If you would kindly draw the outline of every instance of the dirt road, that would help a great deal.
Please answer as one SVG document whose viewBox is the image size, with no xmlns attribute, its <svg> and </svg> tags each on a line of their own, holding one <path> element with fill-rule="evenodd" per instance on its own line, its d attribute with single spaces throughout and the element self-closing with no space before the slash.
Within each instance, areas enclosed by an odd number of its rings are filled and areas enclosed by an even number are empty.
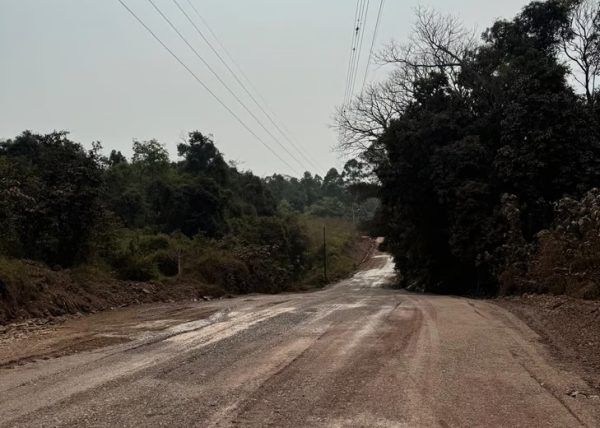
<svg viewBox="0 0 600 428">
<path fill-rule="evenodd" d="M 328 289 L 316 293 L 250 297 L 212 302 L 146 306 L 86 317 L 22 337 L 0 340 L 0 426 L 351 426 L 486 426 L 554 426 L 559 427 L 600 426 L 600 402 L 579 377 L 551 358 L 535 333 L 511 314 L 492 303 L 459 298 L 415 295 L 384 288 L 393 274 L 392 261 L 382 253 L 370 261 L 370 268 Z"/>
</svg>

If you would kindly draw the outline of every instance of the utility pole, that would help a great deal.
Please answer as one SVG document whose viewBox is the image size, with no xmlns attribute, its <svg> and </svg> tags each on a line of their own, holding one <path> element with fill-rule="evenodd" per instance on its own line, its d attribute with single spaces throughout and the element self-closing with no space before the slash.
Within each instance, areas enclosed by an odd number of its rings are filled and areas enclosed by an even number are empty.
<svg viewBox="0 0 600 428">
<path fill-rule="evenodd" d="M 326 231 L 326 225 L 323 225 L 323 260 L 324 278 L 326 283 L 328 279 L 327 276 L 327 252 Z"/>
</svg>

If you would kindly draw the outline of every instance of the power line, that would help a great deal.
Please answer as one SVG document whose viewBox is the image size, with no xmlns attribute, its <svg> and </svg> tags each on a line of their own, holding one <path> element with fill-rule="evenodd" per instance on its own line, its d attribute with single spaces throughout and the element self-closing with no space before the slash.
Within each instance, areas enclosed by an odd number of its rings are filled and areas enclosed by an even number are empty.
<svg viewBox="0 0 600 428">
<path fill-rule="evenodd" d="M 306 170 L 301 161 L 284 146 L 241 99 L 224 81 L 212 67 L 198 52 L 172 22 L 155 3 L 153 0 L 147 0 L 158 13 L 177 34 L 181 39 L 192 51 L 199 60 L 203 62 L 203 63 L 221 84 L 252 117 L 267 134 L 302 168 Z"/>
<path fill-rule="evenodd" d="M 356 52 L 356 43 L 360 28 L 359 14 L 361 9 L 362 1 L 364 0 L 357 0 L 354 19 L 353 21 L 352 36 L 351 48 L 348 67 L 346 82 L 345 98 L 344 101 L 346 102 L 348 97 L 350 85 L 351 85 L 351 77 L 352 69 Z"/>
<path fill-rule="evenodd" d="M 383 9 L 385 0 L 380 0 L 380 3 L 376 22 L 374 31 L 371 45 L 366 67 L 362 86 L 361 93 L 363 92 L 365 87 L 369 72 L 369 69 L 374 50 L 375 43 L 377 38 L 379 28 Z"/>
<path fill-rule="evenodd" d="M 364 34 L 364 30 L 366 26 L 365 17 L 365 11 L 368 6 L 367 0 L 363 0 L 362 6 L 359 17 L 359 22 L 358 27 L 360 32 L 357 35 L 357 45 L 352 72 L 351 85 L 349 94 L 351 98 L 354 94 L 354 90 L 356 79 L 358 67 L 360 62 L 360 58 L 362 49 L 362 42 Z"/>
<path fill-rule="evenodd" d="M 297 147 L 274 120 L 271 116 L 265 109 L 256 99 L 241 80 L 236 73 L 229 65 L 214 47 L 210 41 L 206 38 L 204 34 L 181 6 L 177 0 L 172 0 L 201 37 L 233 77 L 246 93 L 284 138 L 291 144 L 304 160 L 311 164 L 313 163 L 304 155 L 302 150 Z M 188 3 L 193 7 L 192 3 L 188 0 Z M 198 10 L 195 7 L 194 10 Z M 315 167 L 314 163 L 312 166 Z"/>
<path fill-rule="evenodd" d="M 351 90 L 351 97 L 354 93 L 354 91 L 358 73 L 358 69 L 360 65 L 360 61 L 362 52 L 364 37 L 367 21 L 370 3 L 370 0 L 366 0 L 366 6 L 363 13 L 362 22 L 362 26 L 360 39 L 358 47 L 358 54 L 355 68 L 353 76 L 353 80 Z"/>
<path fill-rule="evenodd" d="M 356 66 L 356 60 L 358 56 L 358 52 L 360 44 L 360 37 L 361 31 L 363 27 L 363 21 L 364 7 L 366 3 L 366 0 L 361 0 L 357 19 L 356 28 L 356 38 L 354 47 L 350 73 L 349 85 L 348 90 L 348 102 L 352 102 L 351 101 L 353 94 L 353 88 L 355 80 Z"/>
<path fill-rule="evenodd" d="M 144 27 L 159 44 L 185 69 L 210 95 L 225 109 L 235 118 L 237 122 L 253 136 L 269 151 L 293 171 L 297 173 L 298 171 L 293 167 L 275 151 L 261 138 L 230 108 L 190 69 L 154 32 L 133 10 L 128 7 L 124 0 L 118 0 L 121 5 L 136 19 L 138 23 Z"/>
<path fill-rule="evenodd" d="M 353 23 L 353 36 L 352 38 L 350 55 L 347 72 L 345 93 L 344 96 L 344 106 L 348 103 L 349 94 L 351 83 L 351 78 L 353 65 L 356 52 L 356 43 L 357 37 L 359 33 L 360 28 L 359 13 L 363 0 L 357 0 L 355 15 Z"/>
<path fill-rule="evenodd" d="M 234 65 L 251 88 L 260 100 L 268 107 L 268 104 L 264 98 L 256 88 L 237 61 L 233 57 L 228 50 L 220 40 L 218 36 L 204 17 L 200 14 L 198 10 L 193 4 L 190 0 L 186 0 L 190 5 L 196 14 L 208 30 L 224 52 L 228 58 Z M 282 127 L 290 134 L 289 130 L 286 129 L 285 124 L 282 123 Z M 270 108 L 269 109 L 274 116 L 278 116 Z"/>
<path fill-rule="evenodd" d="M 178 8 L 184 15 L 200 36 L 227 69 L 237 82 L 251 99 L 279 132 L 309 164 L 318 169 L 314 161 L 306 155 L 303 150 L 294 143 L 280 125 L 276 123 L 272 116 L 263 105 L 261 105 L 237 74 L 222 56 L 190 17 L 188 13 L 184 10 L 178 0 L 172 0 Z M 238 69 L 243 78 L 247 81 L 257 95 L 261 98 L 257 91 L 253 86 L 248 78 L 241 69 L 241 68 L 226 49 L 210 26 L 190 0 L 186 1 L 208 30 L 219 46 L 230 60 Z M 262 99 L 264 105 L 268 104 Z"/>
</svg>

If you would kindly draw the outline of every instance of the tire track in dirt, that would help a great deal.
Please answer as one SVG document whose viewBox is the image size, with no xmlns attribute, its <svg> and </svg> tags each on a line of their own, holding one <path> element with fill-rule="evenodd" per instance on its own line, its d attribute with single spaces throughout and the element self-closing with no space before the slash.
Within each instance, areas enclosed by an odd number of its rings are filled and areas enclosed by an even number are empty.
<svg viewBox="0 0 600 428">
<path fill-rule="evenodd" d="M 389 257 L 379 254 L 365 264 L 368 270 L 320 292 L 277 296 L 255 296 L 194 306 L 164 305 L 150 317 L 133 312 L 120 313 L 132 324 L 123 331 L 112 331 L 111 323 L 91 334 L 121 334 L 133 341 L 11 369 L 0 369 L 0 426 L 250 426 L 514 426 L 600 426 L 599 406 L 587 397 L 570 398 L 567 391 L 585 389 L 585 381 L 553 360 L 532 330 L 502 308 L 487 302 L 452 297 L 416 295 L 385 288 L 392 275 Z M 75 330 L 69 334 L 86 336 Z"/>
</svg>

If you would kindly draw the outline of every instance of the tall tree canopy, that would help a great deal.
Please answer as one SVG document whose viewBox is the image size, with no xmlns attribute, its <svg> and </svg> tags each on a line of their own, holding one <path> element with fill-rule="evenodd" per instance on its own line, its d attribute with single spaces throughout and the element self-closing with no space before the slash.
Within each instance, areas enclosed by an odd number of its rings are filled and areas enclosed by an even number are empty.
<svg viewBox="0 0 600 428">
<path fill-rule="evenodd" d="M 395 257 L 405 285 L 432 290 L 460 292 L 470 290 L 495 292 L 501 272 L 515 260 L 515 242 L 531 242 L 539 231 L 550 226 L 554 219 L 553 204 L 565 195 L 579 196 L 594 186 L 600 186 L 600 159 L 599 116 L 588 91 L 580 96 L 571 84 L 574 67 L 564 60 L 564 47 L 576 37 L 572 29 L 574 16 L 582 5 L 578 1 L 550 0 L 529 3 L 512 21 L 498 21 L 483 34 L 481 43 L 476 45 L 458 21 L 430 11 L 419 10 L 415 48 L 388 47 L 379 57 L 395 67 L 389 86 L 375 86 L 372 90 L 384 92 L 397 87 L 402 95 L 377 134 L 362 131 L 359 124 L 369 122 L 364 95 L 341 112 L 338 121 L 344 146 L 354 150 L 364 146 L 359 158 L 371 164 L 381 185 L 382 215 L 388 246 Z M 346 125 L 354 116 L 361 119 L 353 127 Z"/>
<path fill-rule="evenodd" d="M 69 266 L 84 259 L 89 253 L 90 239 L 101 212 L 102 172 L 97 151 L 86 152 L 80 145 L 69 140 L 65 132 L 55 132 L 44 136 L 26 132 L 14 139 L 0 143 L 0 241 L 5 242 L 5 251 L 15 256 L 44 260 L 49 263 Z"/>
</svg>

